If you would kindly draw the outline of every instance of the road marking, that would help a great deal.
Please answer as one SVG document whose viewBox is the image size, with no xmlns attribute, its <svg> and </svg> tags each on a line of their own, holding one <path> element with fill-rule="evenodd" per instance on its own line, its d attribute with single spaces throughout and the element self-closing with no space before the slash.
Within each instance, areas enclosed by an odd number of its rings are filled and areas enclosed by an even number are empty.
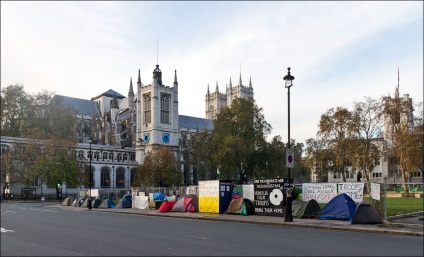
<svg viewBox="0 0 424 257">
<path fill-rule="evenodd" d="M 6 209 L 6 212 L 17 213 L 13 211 L 7 211 Z"/>
<path fill-rule="evenodd" d="M 18 207 L 17 208 L 22 209 L 26 209 L 28 208 L 22 207 Z"/>
<path fill-rule="evenodd" d="M 14 230 L 7 230 L 3 228 L 1 228 L 1 232 L 14 232 Z"/>
<path fill-rule="evenodd" d="M 31 208 L 30 210 L 41 210 L 39 209 L 35 209 Z"/>
</svg>

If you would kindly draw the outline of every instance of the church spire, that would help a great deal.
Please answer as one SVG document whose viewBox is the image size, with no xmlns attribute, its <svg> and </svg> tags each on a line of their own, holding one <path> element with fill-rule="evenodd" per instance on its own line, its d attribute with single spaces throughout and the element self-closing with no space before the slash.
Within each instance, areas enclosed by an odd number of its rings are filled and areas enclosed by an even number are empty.
<svg viewBox="0 0 424 257">
<path fill-rule="evenodd" d="M 218 86 L 218 82 L 216 80 L 216 90 L 217 94 L 219 91 Z"/>
<path fill-rule="evenodd" d="M 114 95 L 115 96 L 113 96 L 111 108 L 114 108 L 118 109 L 119 108 L 117 99 L 116 94 L 115 92 Z"/>
<path fill-rule="evenodd" d="M 239 86 L 243 86 L 242 85 L 241 72 L 240 72 L 239 85 Z"/>
<path fill-rule="evenodd" d="M 208 83 L 207 90 L 207 95 L 209 95 L 210 94 L 209 85 Z"/>
<path fill-rule="evenodd" d="M 399 66 L 398 69 L 398 82 L 395 92 L 395 98 L 399 98 L 399 81 L 400 80 L 399 76 L 400 78 L 399 73 Z"/>
<path fill-rule="evenodd" d="M 249 83 L 249 87 L 252 87 L 251 77 L 250 75 Z"/>
<path fill-rule="evenodd" d="M 134 94 L 132 81 L 132 77 L 130 77 L 130 83 L 128 95 L 131 96 L 135 95 Z"/>
<path fill-rule="evenodd" d="M 177 79 L 177 71 L 175 70 L 174 80 L 174 84 L 178 84 Z"/>
<path fill-rule="evenodd" d="M 232 88 L 232 86 L 231 75 L 230 78 L 229 87 Z"/>
<path fill-rule="evenodd" d="M 138 71 L 138 79 L 137 83 L 138 87 L 141 87 L 141 81 L 140 72 L 140 68 Z"/>
</svg>

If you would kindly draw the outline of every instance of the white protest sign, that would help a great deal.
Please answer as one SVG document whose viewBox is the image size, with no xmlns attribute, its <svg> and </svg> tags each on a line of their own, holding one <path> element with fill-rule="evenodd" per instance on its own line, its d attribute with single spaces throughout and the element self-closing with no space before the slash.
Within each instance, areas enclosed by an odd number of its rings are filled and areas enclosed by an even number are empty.
<svg viewBox="0 0 424 257">
<path fill-rule="evenodd" d="M 319 203 L 327 203 L 333 198 L 337 195 L 337 184 L 335 183 L 305 183 L 303 184 L 302 185 L 302 200 L 304 201 L 308 201 L 312 199 L 316 200 Z"/>
<path fill-rule="evenodd" d="M 252 185 L 242 185 L 243 193 L 243 198 L 249 199 L 250 201 L 254 202 L 254 186 Z"/>
<path fill-rule="evenodd" d="M 371 198 L 376 200 L 380 201 L 380 184 L 375 183 L 371 183 L 371 190 L 370 194 Z"/>
<path fill-rule="evenodd" d="M 338 194 L 340 194 L 344 193 L 351 197 L 354 202 L 361 202 L 363 199 L 363 195 L 364 183 L 338 183 Z"/>
</svg>

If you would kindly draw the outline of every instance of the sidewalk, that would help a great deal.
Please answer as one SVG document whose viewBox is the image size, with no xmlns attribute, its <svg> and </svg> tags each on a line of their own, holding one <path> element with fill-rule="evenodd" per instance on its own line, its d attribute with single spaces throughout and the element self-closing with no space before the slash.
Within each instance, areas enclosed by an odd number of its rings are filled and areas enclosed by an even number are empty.
<svg viewBox="0 0 424 257">
<path fill-rule="evenodd" d="M 284 218 L 280 217 L 253 215 L 248 216 L 224 214 L 177 212 L 172 212 L 160 213 L 153 209 L 112 208 L 110 209 L 104 209 L 94 208 L 90 210 L 86 208 L 67 206 L 56 205 L 48 207 L 58 207 L 71 210 L 98 212 L 104 212 L 126 214 L 155 216 L 179 218 L 192 219 L 209 220 L 227 222 L 235 222 L 259 224 L 264 224 L 295 227 L 322 229 L 350 231 L 395 235 L 424 237 L 423 226 L 423 221 L 418 219 L 423 217 L 423 212 L 411 214 L 404 217 L 399 216 L 394 219 L 389 218 L 389 221 L 385 224 L 378 225 L 372 224 L 358 224 L 352 225 L 349 221 L 333 220 L 309 219 L 302 219 L 294 218 L 292 222 L 284 222 Z"/>
</svg>

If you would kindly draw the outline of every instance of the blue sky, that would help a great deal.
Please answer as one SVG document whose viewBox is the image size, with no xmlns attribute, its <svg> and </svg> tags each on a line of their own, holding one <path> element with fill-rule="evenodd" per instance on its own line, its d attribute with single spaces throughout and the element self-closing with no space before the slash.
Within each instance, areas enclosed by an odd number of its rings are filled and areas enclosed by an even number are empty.
<svg viewBox="0 0 424 257">
<path fill-rule="evenodd" d="M 295 79 L 291 92 L 291 137 L 302 143 L 308 138 L 315 137 L 320 116 L 330 108 L 341 106 L 351 108 L 354 102 L 363 100 L 364 96 L 379 98 L 384 95 L 393 95 L 397 82 L 398 66 L 400 70 L 400 95 L 408 94 L 417 102 L 423 101 L 423 1 L 417 1 L 329 1 L 292 1 L 230 1 L 190 1 L 150 2 L 146 1 L 68 2 L 21 2 L 1 1 L 1 87 L 19 83 L 24 85 L 26 91 L 33 93 L 46 89 L 62 95 L 88 99 L 109 89 L 113 89 L 126 96 L 131 76 L 135 82 L 140 68 L 143 85 L 151 83 L 152 73 L 157 61 L 162 71 L 164 84 L 172 86 L 174 70 L 177 70 L 179 86 L 179 114 L 205 118 L 205 96 L 208 84 L 213 92 L 217 83 L 222 93 L 231 76 L 233 85 L 237 84 L 241 72 L 243 84 L 248 84 L 251 75 L 257 105 L 263 108 L 265 118 L 273 128 L 269 139 L 278 134 L 287 142 L 287 93 L 283 79 L 289 66 Z"/>
</svg>

